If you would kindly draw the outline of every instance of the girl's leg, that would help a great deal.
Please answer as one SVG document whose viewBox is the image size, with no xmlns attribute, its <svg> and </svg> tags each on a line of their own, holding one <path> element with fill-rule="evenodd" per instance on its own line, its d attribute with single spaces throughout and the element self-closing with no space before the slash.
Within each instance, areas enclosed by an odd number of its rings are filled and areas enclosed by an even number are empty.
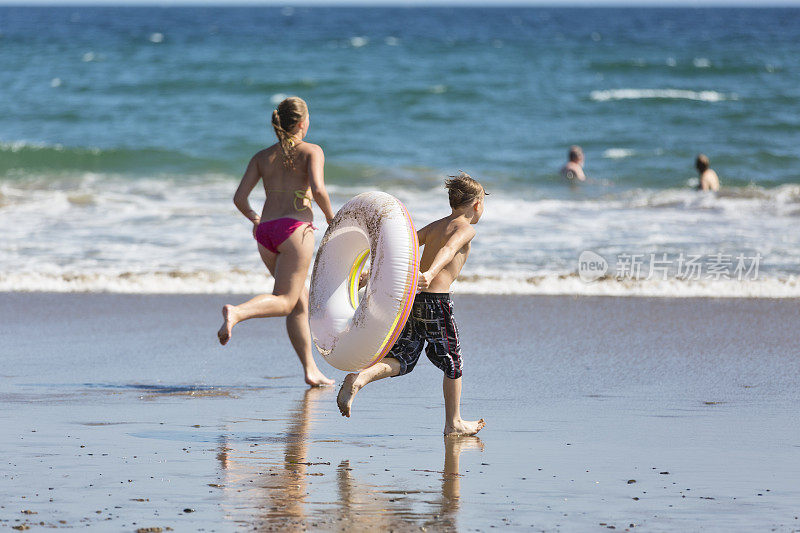
<svg viewBox="0 0 800 533">
<path fill-rule="evenodd" d="M 287 333 L 304 369 L 306 383 L 311 386 L 332 385 L 335 381 L 326 377 L 318 368 L 314 360 L 311 347 L 311 335 L 308 314 L 308 290 L 304 287 L 299 299 L 293 310 L 286 318 Z"/>
<path fill-rule="evenodd" d="M 443 379 L 443 391 L 445 406 L 445 422 L 444 435 L 473 435 L 479 432 L 486 425 L 483 419 L 476 421 L 465 421 L 461 419 L 460 410 L 461 378 L 452 379 L 445 376 Z"/>
<path fill-rule="evenodd" d="M 279 246 L 279 254 L 272 254 L 259 245 L 259 250 L 262 254 L 262 258 L 275 279 L 273 293 L 260 295 L 238 306 L 227 305 L 222 308 L 224 322 L 218 333 L 220 343 L 224 345 L 229 341 L 233 327 L 240 322 L 253 318 L 288 316 L 294 309 L 305 287 L 305 281 L 314 247 L 313 232 L 307 224 L 299 228 Z"/>
</svg>

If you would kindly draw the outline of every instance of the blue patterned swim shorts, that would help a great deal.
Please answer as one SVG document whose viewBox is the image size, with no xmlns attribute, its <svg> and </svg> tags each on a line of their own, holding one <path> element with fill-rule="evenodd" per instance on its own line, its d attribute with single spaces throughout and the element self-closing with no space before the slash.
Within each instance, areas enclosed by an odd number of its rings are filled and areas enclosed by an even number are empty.
<svg viewBox="0 0 800 533">
<path fill-rule="evenodd" d="M 449 293 L 429 293 L 421 292 L 416 295 L 411 313 L 400 336 L 387 356 L 399 361 L 401 368 L 399 375 L 410 373 L 418 361 L 423 347 L 427 341 L 426 354 L 431 362 L 444 372 L 448 378 L 455 379 L 462 377 L 462 360 L 457 328 L 453 313 L 453 304 Z"/>
</svg>

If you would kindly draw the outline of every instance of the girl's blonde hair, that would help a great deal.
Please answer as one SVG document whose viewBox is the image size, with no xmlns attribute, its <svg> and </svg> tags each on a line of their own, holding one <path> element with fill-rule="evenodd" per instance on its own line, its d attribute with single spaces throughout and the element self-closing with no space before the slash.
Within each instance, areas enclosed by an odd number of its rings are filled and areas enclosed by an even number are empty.
<svg viewBox="0 0 800 533">
<path fill-rule="evenodd" d="M 457 175 L 449 177 L 445 182 L 445 187 L 448 191 L 449 201 L 451 208 L 456 208 L 461 207 L 483 197 L 484 194 L 488 194 L 480 183 L 475 180 L 465 172 L 461 171 Z"/>
<path fill-rule="evenodd" d="M 303 122 L 308 116 L 308 110 L 306 102 L 302 99 L 298 97 L 288 97 L 279 103 L 277 107 L 273 112 L 271 122 L 280 145 L 284 154 L 284 163 L 289 167 L 294 166 L 294 158 L 296 154 L 296 142 L 293 137 L 299 124 Z"/>
</svg>

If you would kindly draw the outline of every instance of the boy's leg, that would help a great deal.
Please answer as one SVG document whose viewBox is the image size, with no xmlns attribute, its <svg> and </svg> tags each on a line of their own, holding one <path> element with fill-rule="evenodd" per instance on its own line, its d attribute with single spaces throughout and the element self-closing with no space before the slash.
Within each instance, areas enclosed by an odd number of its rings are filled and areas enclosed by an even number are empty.
<svg viewBox="0 0 800 533">
<path fill-rule="evenodd" d="M 360 372 L 348 374 L 343 381 L 342 386 L 337 397 L 337 402 L 339 409 L 343 416 L 349 417 L 353 400 L 356 393 L 368 383 L 384 378 L 406 374 L 412 371 L 419 358 L 425 341 L 418 333 L 415 324 L 415 315 L 417 307 L 415 302 L 411 315 L 408 319 L 399 337 L 390 351 L 380 362 Z"/>
<path fill-rule="evenodd" d="M 427 342 L 426 354 L 432 363 L 443 371 L 445 375 L 443 379 L 443 391 L 445 403 L 445 420 L 444 435 L 473 435 L 480 431 L 485 425 L 484 420 L 472 421 L 465 421 L 461 418 L 460 411 L 461 382 L 462 370 L 462 359 L 457 327 L 453 313 L 453 304 L 449 294 L 425 294 L 423 302 L 426 307 L 424 323 L 424 329 Z"/>
<path fill-rule="evenodd" d="M 356 393 L 368 383 L 381 379 L 394 376 L 399 375 L 401 371 L 401 364 L 397 359 L 390 357 L 385 357 L 384 359 L 372 366 L 358 373 L 350 373 L 344 378 L 342 386 L 337 397 L 337 402 L 339 409 L 343 416 L 349 417 L 351 412 L 351 406 Z"/>
<path fill-rule="evenodd" d="M 485 425 L 485 421 L 481 419 L 477 421 L 464 421 L 460 416 L 461 376 L 454 380 L 446 376 L 443 379 L 443 390 L 445 405 L 445 420 L 444 435 L 476 435 Z"/>
</svg>

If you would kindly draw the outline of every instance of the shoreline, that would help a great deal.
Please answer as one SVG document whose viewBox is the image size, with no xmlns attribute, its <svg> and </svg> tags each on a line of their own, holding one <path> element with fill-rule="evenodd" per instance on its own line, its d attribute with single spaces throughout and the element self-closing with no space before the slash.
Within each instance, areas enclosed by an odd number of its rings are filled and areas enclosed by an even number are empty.
<svg viewBox="0 0 800 533">
<path fill-rule="evenodd" d="M 718 281 L 648 280 L 639 281 L 607 279 L 589 282 L 582 281 L 577 274 L 536 276 L 524 279 L 469 275 L 455 282 L 452 293 L 456 295 L 474 296 L 593 297 L 679 299 L 800 299 L 800 279 L 795 276 L 749 281 L 722 280 Z M 236 296 L 269 293 L 272 289 L 272 278 L 264 273 L 230 272 L 227 277 L 211 272 L 177 272 L 126 274 L 109 276 L 94 274 L 83 275 L 33 276 L 0 274 L 0 294 L 105 294 L 163 296 Z"/>
</svg>

